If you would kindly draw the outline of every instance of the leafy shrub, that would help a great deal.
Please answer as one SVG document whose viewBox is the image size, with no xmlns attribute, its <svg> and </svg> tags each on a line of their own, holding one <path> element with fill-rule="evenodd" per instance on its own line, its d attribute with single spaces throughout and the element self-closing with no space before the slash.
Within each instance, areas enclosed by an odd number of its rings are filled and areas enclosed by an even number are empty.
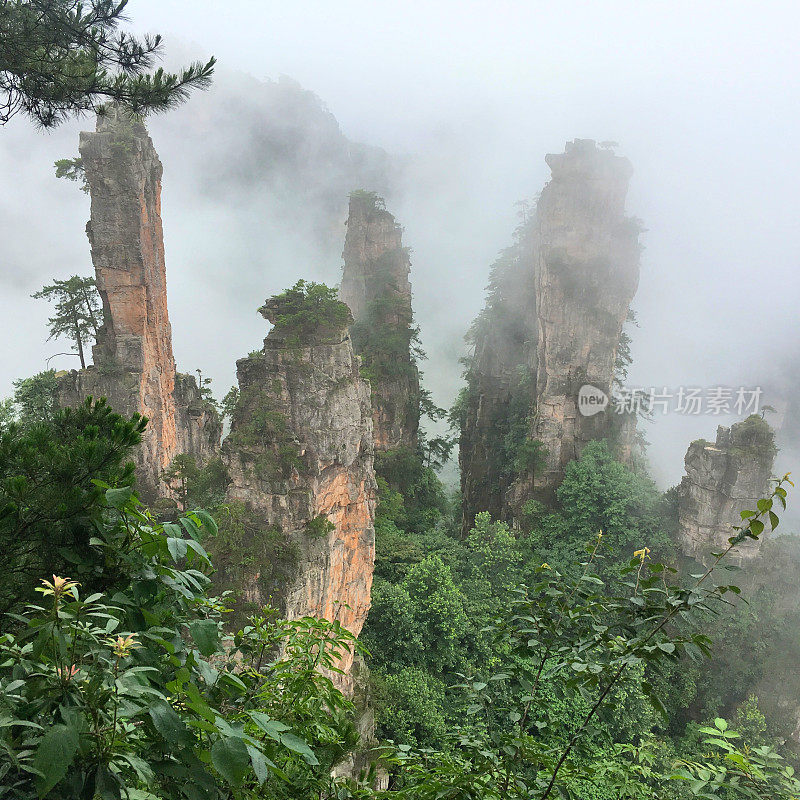
<svg viewBox="0 0 800 800">
<path fill-rule="evenodd" d="M 323 284 L 301 280 L 285 292 L 270 299 L 259 311 L 273 323 L 275 332 L 299 344 L 316 335 L 330 336 L 330 331 L 340 331 L 350 323 L 352 318 L 348 307 L 338 299 L 338 291 Z"/>
<path fill-rule="evenodd" d="M 182 517 L 179 523 L 156 524 L 130 490 L 105 487 L 106 523 L 95 546 L 126 560 L 128 581 L 120 581 L 113 594 L 82 595 L 78 582 L 56 576 L 39 587 L 43 599 L 14 616 L 16 629 L 0 637 L 0 796 L 18 799 L 50 797 L 101 798 L 199 798 L 312 797 L 330 791 L 332 768 L 357 739 L 350 716 L 352 708 L 330 681 L 344 652 L 354 646 L 353 636 L 338 624 L 308 618 L 286 623 L 269 614 L 256 617 L 226 645 L 220 627 L 225 604 L 207 596 L 209 562 L 200 541 L 204 532 L 215 533 L 214 520 L 202 511 Z"/>
</svg>

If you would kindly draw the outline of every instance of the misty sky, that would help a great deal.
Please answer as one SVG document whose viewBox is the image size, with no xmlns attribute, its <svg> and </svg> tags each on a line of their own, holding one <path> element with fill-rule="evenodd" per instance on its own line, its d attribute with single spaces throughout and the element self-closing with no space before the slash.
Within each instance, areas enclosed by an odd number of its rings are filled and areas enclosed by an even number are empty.
<svg viewBox="0 0 800 800">
<path fill-rule="evenodd" d="M 800 9 L 790 2 L 441 2 L 225 2 L 132 0 L 128 9 L 137 30 L 164 33 L 170 61 L 216 55 L 221 65 L 216 97 L 247 80 L 290 76 L 324 101 L 349 139 L 384 148 L 403 165 L 389 208 L 405 228 L 405 243 L 411 246 L 416 311 L 429 361 L 423 369 L 439 403 L 449 406 L 458 387 L 463 333 L 482 305 L 489 263 L 510 241 L 518 200 L 535 197 L 549 176 L 543 157 L 575 137 L 614 141 L 635 166 L 627 210 L 644 221 L 642 278 L 634 306 L 638 316 L 631 383 L 676 387 L 800 380 L 782 373 L 797 358 L 797 312 L 800 302 L 798 198 L 800 125 L 798 51 Z M 341 250 L 320 254 L 284 219 L 276 219 L 270 198 L 251 189 L 239 196 L 199 189 L 206 148 L 226 145 L 246 151 L 249 136 L 234 113 L 208 137 L 192 137 L 214 94 L 147 123 L 165 168 L 163 205 L 170 304 L 176 358 L 184 372 L 203 366 L 221 394 L 234 380 L 234 360 L 260 345 L 266 327 L 254 308 L 301 276 L 338 282 Z M 4 323 L 0 395 L 9 394 L 12 380 L 43 369 L 45 357 L 68 348 L 44 341 L 48 307 L 27 297 L 47 280 L 91 268 L 84 229 L 89 199 L 53 176 L 52 161 L 77 151 L 77 131 L 94 127 L 88 118 L 45 135 L 19 119 L 0 129 L 0 240 L 3 244 L 0 309 Z M 729 419 L 670 416 L 647 427 L 654 474 L 664 486 L 680 479 L 686 445 Z M 50 363 L 59 368 L 75 367 L 75 359 L 60 356 Z"/>
</svg>

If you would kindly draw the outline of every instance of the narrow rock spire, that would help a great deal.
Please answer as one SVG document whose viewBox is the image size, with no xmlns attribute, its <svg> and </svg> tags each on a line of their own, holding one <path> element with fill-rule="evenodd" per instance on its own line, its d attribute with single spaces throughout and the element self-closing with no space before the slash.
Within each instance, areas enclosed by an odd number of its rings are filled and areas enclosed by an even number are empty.
<svg viewBox="0 0 800 800">
<path fill-rule="evenodd" d="M 402 246 L 402 230 L 376 194 L 358 191 L 351 194 L 343 256 L 344 266 L 339 296 L 350 308 L 355 321 L 352 331 L 354 349 L 362 358 L 365 375 L 369 378 L 372 389 L 373 424 L 376 450 L 382 452 L 403 448 L 416 449 L 420 410 L 419 375 L 412 350 L 416 333 L 413 324 L 411 285 L 409 281 L 410 263 L 408 250 Z"/>
</svg>

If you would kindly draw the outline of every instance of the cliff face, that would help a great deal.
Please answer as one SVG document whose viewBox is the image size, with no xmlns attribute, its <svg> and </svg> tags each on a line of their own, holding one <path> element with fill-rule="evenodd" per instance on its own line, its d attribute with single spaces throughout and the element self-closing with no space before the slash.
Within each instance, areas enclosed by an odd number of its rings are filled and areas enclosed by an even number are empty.
<svg viewBox="0 0 800 800">
<path fill-rule="evenodd" d="M 160 206 L 162 165 L 144 126 L 121 109 L 113 107 L 98 118 L 96 133 L 81 133 L 80 152 L 91 196 L 91 216 L 87 229 L 99 292 L 102 299 L 104 322 L 93 350 L 94 366 L 70 373 L 62 382 L 61 401 L 64 405 L 80 403 L 86 395 L 106 396 L 116 411 L 126 414 L 137 412 L 150 419 L 138 456 L 139 481 L 147 494 L 161 490 L 161 474 L 177 453 L 192 453 L 204 459 L 218 448 L 221 429 L 216 413 L 203 401 L 192 376 L 176 376 L 167 303 L 165 262 Z"/>
<path fill-rule="evenodd" d="M 738 523 L 742 510 L 755 510 L 757 500 L 768 493 L 775 455 L 774 434 L 768 423 L 756 415 L 730 427 L 719 426 L 714 444 L 701 440 L 690 443 L 685 459 L 686 473 L 678 488 L 679 535 L 685 552 L 701 560 L 708 558 L 711 553 L 723 550 L 733 534 L 732 525 Z M 738 546 L 735 555 L 740 559 L 751 558 L 758 553 L 763 538 L 756 541 L 747 539 Z"/>
<path fill-rule="evenodd" d="M 486 309 L 475 322 L 468 338 L 475 349 L 465 374 L 469 386 L 462 396 L 459 460 L 462 494 L 462 528 L 465 534 L 471 529 L 476 513 L 487 511 L 495 518 L 507 518 L 506 498 L 515 476 L 513 449 L 509 447 L 509 439 L 527 428 L 535 397 L 536 348 L 535 291 L 532 272 L 529 268 L 532 261 L 530 234 L 530 222 L 520 228 L 514 245 L 504 252 L 492 268 Z"/>
<path fill-rule="evenodd" d="M 369 385 L 359 376 L 359 360 L 353 351 L 346 324 L 330 324 L 298 336 L 272 328 L 260 353 L 236 362 L 240 394 L 229 435 L 221 450 L 230 478 L 228 499 L 243 504 L 250 516 L 255 537 L 278 539 L 277 557 L 294 561 L 278 578 L 272 567 L 257 558 L 242 567 L 237 581 L 244 601 L 254 605 L 275 604 L 289 619 L 310 615 L 339 621 L 358 636 L 369 609 L 374 557 L 375 478 L 373 468 L 373 444 Z M 260 312 L 273 323 L 281 313 L 281 304 L 270 301 Z"/>
<path fill-rule="evenodd" d="M 402 230 L 377 196 L 370 193 L 359 192 L 351 194 L 344 251 L 344 268 L 339 297 L 349 306 L 355 321 L 352 330 L 353 343 L 357 353 L 362 356 L 365 374 L 369 376 L 372 388 L 373 428 L 376 450 L 383 452 L 400 448 L 415 449 L 419 424 L 419 375 L 411 350 L 414 335 L 410 284 L 409 280 L 410 264 L 408 252 L 402 245 Z"/>
<path fill-rule="evenodd" d="M 578 413 L 578 391 L 588 383 L 610 396 L 618 343 L 639 279 L 639 230 L 635 221 L 625 216 L 625 199 L 632 168 L 628 160 L 596 147 L 593 141 L 577 140 L 568 144 L 564 154 L 546 156 L 553 176 L 543 191 L 538 204 L 536 260 L 534 266 L 538 327 L 536 412 L 532 436 L 543 442 L 548 462 L 534 483 L 547 491 L 559 484 L 565 465 L 579 456 L 584 443 L 608 435 L 610 410 L 590 417 Z"/>
<path fill-rule="evenodd" d="M 488 510 L 498 517 L 513 518 L 531 496 L 550 501 L 568 462 L 578 457 L 584 444 L 598 438 L 620 439 L 617 450 L 623 457 L 630 452 L 635 421 L 618 418 L 610 411 L 584 417 L 578 411 L 578 392 L 587 383 L 610 396 L 621 333 L 639 280 L 638 223 L 625 215 L 625 200 L 631 167 L 628 161 L 586 139 L 567 143 L 565 153 L 545 157 L 553 176 L 542 192 L 533 215 L 520 227 L 516 244 L 504 256 L 493 271 L 488 305 L 473 329 L 474 353 L 467 371 L 468 387 L 462 412 L 461 457 L 465 531 L 478 511 Z"/>
</svg>

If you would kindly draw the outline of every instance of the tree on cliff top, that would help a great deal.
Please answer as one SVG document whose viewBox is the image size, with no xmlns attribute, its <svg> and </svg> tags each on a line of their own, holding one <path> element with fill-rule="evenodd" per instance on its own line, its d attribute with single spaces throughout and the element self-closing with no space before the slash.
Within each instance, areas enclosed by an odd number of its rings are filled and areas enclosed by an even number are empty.
<svg viewBox="0 0 800 800">
<path fill-rule="evenodd" d="M 43 127 L 53 127 L 71 116 L 97 110 L 108 101 L 122 102 L 137 114 L 166 110 L 184 101 L 192 88 L 205 88 L 210 82 L 215 62 L 213 57 L 206 63 L 196 62 L 176 73 L 169 73 L 160 68 L 148 73 L 161 50 L 161 37 L 157 35 L 138 39 L 119 29 L 129 0 L 1 0 L 0 5 L 0 125 L 22 111 Z"/>
<path fill-rule="evenodd" d="M 55 303 L 55 313 L 48 321 L 50 335 L 47 340 L 62 337 L 71 340 L 76 346 L 82 369 L 86 367 L 84 344 L 93 333 L 95 337 L 103 320 L 95 279 L 91 277 L 83 277 L 74 275 L 65 280 L 54 279 L 53 283 L 45 286 L 31 296 L 36 299 L 45 299 Z"/>
<path fill-rule="evenodd" d="M 328 337 L 332 331 L 340 331 L 352 323 L 352 316 L 348 307 L 338 299 L 338 291 L 321 283 L 309 282 L 301 279 L 288 290 L 269 299 L 258 311 L 273 324 L 275 331 L 292 343 L 297 344 L 310 338 L 320 336 L 324 339 Z"/>
</svg>

